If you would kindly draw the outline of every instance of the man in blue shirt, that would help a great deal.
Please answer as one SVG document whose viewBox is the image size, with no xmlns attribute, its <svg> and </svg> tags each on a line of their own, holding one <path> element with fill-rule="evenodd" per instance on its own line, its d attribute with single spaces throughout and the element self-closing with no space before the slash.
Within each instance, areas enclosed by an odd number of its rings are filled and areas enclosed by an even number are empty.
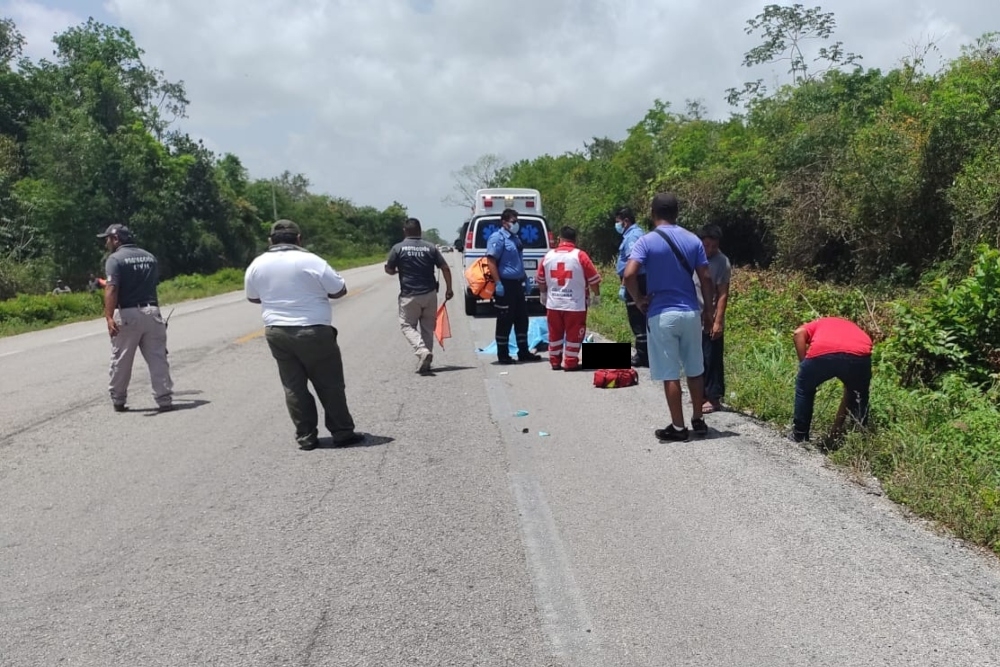
<svg viewBox="0 0 1000 667">
<path fill-rule="evenodd" d="M 492 234 L 487 242 L 486 258 L 492 275 L 497 278 L 494 302 L 497 313 L 495 336 L 499 364 L 510 364 L 515 363 L 509 352 L 509 340 L 511 329 L 515 332 L 519 361 L 540 361 L 542 357 L 531 352 L 528 346 L 528 317 L 524 283 L 527 278 L 523 263 L 522 251 L 523 247 L 517 235 L 519 228 L 517 211 L 506 208 L 501 215 L 501 228 Z"/>
<path fill-rule="evenodd" d="M 694 274 L 698 275 L 705 304 L 715 304 L 714 287 L 704 246 L 698 236 L 676 225 L 679 205 L 675 195 L 661 192 L 654 197 L 651 208 L 655 229 L 638 240 L 633 247 L 624 272 L 624 283 L 639 309 L 646 315 L 648 328 L 650 375 L 654 381 L 662 381 L 672 422 L 667 428 L 655 430 L 655 435 L 661 441 L 687 441 L 688 433 L 684 420 L 680 376 L 682 367 L 687 379 L 692 401 L 692 428 L 697 435 L 706 435 L 708 430 L 703 418 L 704 388 L 704 360 L 702 346 L 702 331 L 711 329 L 714 318 L 710 305 L 702 311 L 694 281 Z M 648 294 L 641 294 L 638 289 L 638 273 L 643 266 L 646 270 Z"/>
<path fill-rule="evenodd" d="M 624 285 L 623 277 L 625 268 L 633 246 L 644 235 L 644 231 L 635 221 L 635 217 L 630 207 L 622 207 L 616 215 L 615 229 L 623 237 L 619 249 L 619 253 L 616 265 L 616 270 L 621 282 L 619 297 L 626 305 L 627 318 L 635 339 L 634 346 L 637 353 L 632 357 L 631 364 L 638 367 L 648 366 L 648 353 L 646 319 L 644 315 L 637 307 Z M 638 289 L 641 294 L 646 294 L 646 282 L 645 267 L 639 269 L 638 280 Z"/>
</svg>

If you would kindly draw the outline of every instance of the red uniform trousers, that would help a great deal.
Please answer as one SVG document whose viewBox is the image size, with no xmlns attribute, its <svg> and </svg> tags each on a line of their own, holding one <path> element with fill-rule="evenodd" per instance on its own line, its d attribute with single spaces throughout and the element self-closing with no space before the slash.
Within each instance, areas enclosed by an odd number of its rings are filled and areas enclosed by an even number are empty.
<svg viewBox="0 0 1000 667">
<path fill-rule="evenodd" d="M 563 367 L 567 369 L 573 369 L 579 366 L 582 345 L 586 332 L 587 311 L 565 311 L 549 309 L 547 311 L 549 361 L 553 368 Z"/>
</svg>

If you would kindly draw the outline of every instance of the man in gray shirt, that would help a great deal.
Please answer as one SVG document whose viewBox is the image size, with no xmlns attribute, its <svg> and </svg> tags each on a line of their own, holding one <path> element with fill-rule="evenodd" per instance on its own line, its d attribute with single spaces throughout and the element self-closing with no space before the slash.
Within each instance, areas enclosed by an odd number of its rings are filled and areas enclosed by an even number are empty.
<svg viewBox="0 0 1000 667">
<path fill-rule="evenodd" d="M 152 254 L 138 247 L 129 228 L 120 224 L 112 224 L 105 232 L 96 236 L 103 239 L 110 254 L 106 261 L 106 284 L 104 302 L 104 311 L 112 346 L 109 391 L 115 412 L 125 412 L 128 389 L 136 350 L 140 350 L 149 368 L 154 399 L 160 413 L 172 410 L 173 386 L 167 357 L 166 340 L 166 324 L 158 307 L 157 288 L 159 280 L 157 260 Z"/>
<path fill-rule="evenodd" d="M 713 314 L 712 327 L 703 332 L 703 351 L 705 367 L 705 401 L 702 412 L 709 413 L 722 409 L 721 401 L 725 394 L 724 365 L 723 360 L 725 315 L 728 299 L 731 276 L 731 264 L 727 256 L 720 251 L 721 230 L 717 225 L 711 224 L 700 229 L 699 235 L 704 245 L 709 264 L 709 270 L 715 289 L 714 303 L 709 305 L 709 312 Z M 704 307 L 703 300 L 699 290 L 699 299 Z"/>
<path fill-rule="evenodd" d="M 435 275 L 435 268 L 440 268 L 446 282 L 445 300 L 453 299 L 452 276 L 449 265 L 436 245 L 422 240 L 421 222 L 414 218 L 408 218 L 403 227 L 405 239 L 391 248 L 385 266 L 386 274 L 399 276 L 400 292 L 398 299 L 400 327 L 405 337 L 413 348 L 419 360 L 418 373 L 430 374 L 433 355 L 434 330 L 436 322 L 438 282 Z"/>
</svg>

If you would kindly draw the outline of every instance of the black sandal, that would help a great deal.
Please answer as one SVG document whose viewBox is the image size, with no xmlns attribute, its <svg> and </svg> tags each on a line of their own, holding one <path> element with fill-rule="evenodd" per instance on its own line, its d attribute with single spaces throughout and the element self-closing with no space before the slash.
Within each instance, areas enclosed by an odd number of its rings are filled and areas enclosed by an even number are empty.
<svg viewBox="0 0 1000 667">
<path fill-rule="evenodd" d="M 704 419 L 698 418 L 700 419 L 692 419 L 692 429 L 695 434 L 699 436 L 703 436 L 707 435 L 708 431 L 708 427 Z"/>
</svg>

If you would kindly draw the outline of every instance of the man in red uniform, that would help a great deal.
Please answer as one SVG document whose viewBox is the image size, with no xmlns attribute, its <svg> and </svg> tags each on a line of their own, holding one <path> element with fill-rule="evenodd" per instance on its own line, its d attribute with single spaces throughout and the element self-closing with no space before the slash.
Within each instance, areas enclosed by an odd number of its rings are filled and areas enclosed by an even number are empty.
<svg viewBox="0 0 1000 667">
<path fill-rule="evenodd" d="M 557 247 L 548 251 L 538 268 L 536 280 L 547 310 L 549 360 L 553 370 L 573 371 L 579 368 L 581 348 L 586 331 L 587 307 L 599 299 L 599 284 L 602 278 L 587 253 L 576 247 L 577 234 L 574 228 L 565 225 L 561 230 Z M 593 295 L 588 298 L 588 291 Z"/>
<path fill-rule="evenodd" d="M 792 439 L 797 442 L 808 440 L 813 413 L 815 395 L 819 386 L 832 378 L 842 380 L 844 391 L 831 434 L 836 438 L 842 431 L 845 418 L 848 411 L 857 422 L 863 425 L 867 423 L 871 367 L 872 340 L 864 331 L 850 321 L 835 317 L 823 317 L 802 325 L 794 333 L 794 341 L 800 364 L 796 380 Z"/>
</svg>

